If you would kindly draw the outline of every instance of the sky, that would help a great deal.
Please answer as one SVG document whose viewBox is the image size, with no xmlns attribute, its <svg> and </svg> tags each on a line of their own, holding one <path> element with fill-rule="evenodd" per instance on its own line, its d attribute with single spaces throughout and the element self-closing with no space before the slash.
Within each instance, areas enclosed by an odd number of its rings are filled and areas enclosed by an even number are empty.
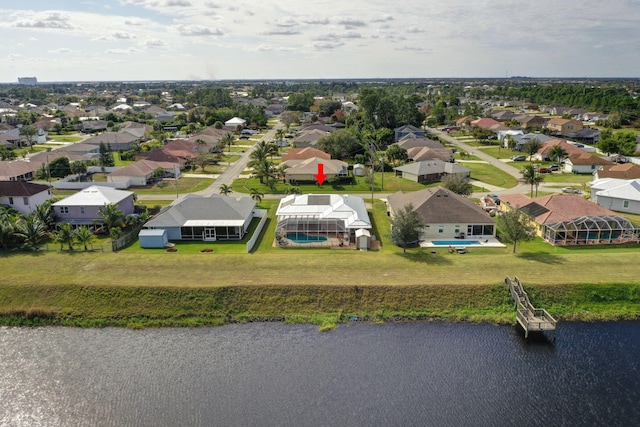
<svg viewBox="0 0 640 427">
<path fill-rule="evenodd" d="M 24 0 L 10 2 L 11 8 L 0 7 L 0 82 L 17 82 L 18 77 L 36 76 L 39 81 L 201 80 L 260 79 L 487 77 L 525 76 L 534 77 L 640 77 L 640 0 L 534 0 L 341 0 L 241 0 L 234 2 L 218 0 Z"/>
</svg>

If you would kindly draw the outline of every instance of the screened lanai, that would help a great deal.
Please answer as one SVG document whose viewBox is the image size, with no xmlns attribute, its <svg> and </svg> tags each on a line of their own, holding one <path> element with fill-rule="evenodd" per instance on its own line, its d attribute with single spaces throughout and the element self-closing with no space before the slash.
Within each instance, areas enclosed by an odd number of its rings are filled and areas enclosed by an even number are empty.
<svg viewBox="0 0 640 427">
<path fill-rule="evenodd" d="M 638 228 L 629 220 L 621 216 L 606 215 L 608 216 L 584 216 L 568 221 L 551 224 L 544 226 L 544 239 L 555 245 L 607 244 L 615 244 L 639 241 L 638 234 Z"/>
</svg>

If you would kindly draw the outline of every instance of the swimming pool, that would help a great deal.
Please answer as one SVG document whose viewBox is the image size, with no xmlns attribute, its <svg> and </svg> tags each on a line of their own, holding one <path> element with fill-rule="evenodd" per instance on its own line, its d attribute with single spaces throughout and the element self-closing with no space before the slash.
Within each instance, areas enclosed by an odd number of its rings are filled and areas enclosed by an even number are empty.
<svg viewBox="0 0 640 427">
<path fill-rule="evenodd" d="M 462 246 L 481 245 L 480 241 L 476 240 L 457 239 L 455 240 L 434 240 L 433 239 L 432 244 L 436 246 Z"/>
<path fill-rule="evenodd" d="M 303 233 L 287 233 L 286 238 L 296 243 L 301 244 L 306 244 L 320 242 L 328 241 L 327 237 L 323 236 L 308 235 Z"/>
</svg>

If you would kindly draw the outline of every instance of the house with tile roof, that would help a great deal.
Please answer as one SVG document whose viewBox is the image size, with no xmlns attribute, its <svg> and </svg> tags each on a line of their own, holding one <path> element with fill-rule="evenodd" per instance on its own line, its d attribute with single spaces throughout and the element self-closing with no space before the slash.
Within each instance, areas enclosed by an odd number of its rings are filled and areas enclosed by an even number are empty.
<svg viewBox="0 0 640 427">
<path fill-rule="evenodd" d="M 492 129 L 493 126 L 499 126 L 501 129 L 506 127 L 503 124 L 498 121 L 497 121 L 492 118 L 485 118 L 487 117 L 483 118 L 477 119 L 471 122 L 471 126 L 473 127 L 477 127 L 489 129 Z"/>
<path fill-rule="evenodd" d="M 570 154 L 564 162 L 564 171 L 567 172 L 579 174 L 593 174 L 598 169 L 603 166 L 610 166 L 615 164 L 615 163 L 605 159 L 586 152 L 584 152 L 577 154 Z"/>
<path fill-rule="evenodd" d="M 583 128 L 583 124 L 580 120 L 570 119 L 557 118 L 553 118 L 548 120 L 545 126 L 548 129 L 553 133 L 557 135 L 567 135 L 571 133 L 577 132 Z"/>
<path fill-rule="evenodd" d="M 415 182 L 422 183 L 440 181 L 445 175 L 456 175 L 467 178 L 470 177 L 470 169 L 466 168 L 455 163 L 447 162 L 436 159 L 435 160 L 421 161 L 409 163 L 405 165 L 393 168 L 396 176 Z"/>
<path fill-rule="evenodd" d="M 567 156 L 584 154 L 586 152 L 572 144 L 570 144 L 566 141 L 562 139 L 548 139 L 543 142 L 536 137 L 537 141 L 541 142 L 540 147 L 538 151 L 534 156 L 537 160 L 543 161 L 544 160 L 557 161 L 557 159 L 551 159 L 550 153 L 555 146 L 559 146 L 564 149 L 567 154 Z"/>
<path fill-rule="evenodd" d="M 246 234 L 253 218 L 256 202 L 249 197 L 234 197 L 219 195 L 202 196 L 190 193 L 143 225 L 145 230 L 165 230 L 169 240 L 201 240 L 205 241 L 228 240 L 241 240 Z"/>
<path fill-rule="evenodd" d="M 389 216 L 393 218 L 396 212 L 410 204 L 420 216 L 425 226 L 420 239 L 425 240 L 458 238 L 462 236 L 466 237 L 487 238 L 495 237 L 496 229 L 494 219 L 478 205 L 469 199 L 442 187 L 436 187 L 408 193 L 400 191 L 387 196 L 387 207 Z"/>
<path fill-rule="evenodd" d="M 440 160 L 446 162 L 453 162 L 453 150 L 448 148 L 415 147 L 407 150 L 408 160 L 415 162 L 419 162 L 429 160 Z"/>
<path fill-rule="evenodd" d="M 36 208 L 52 198 L 51 189 L 48 185 L 39 184 L 25 181 L 0 181 L 0 205 L 12 208 L 26 215 L 31 214 Z"/>
<path fill-rule="evenodd" d="M 133 192 L 116 189 L 97 185 L 93 185 L 59 201 L 52 204 L 58 220 L 58 222 L 65 222 L 70 224 L 75 227 L 85 225 L 92 227 L 98 227 L 103 226 L 102 219 L 98 212 L 98 210 L 108 204 L 114 204 L 126 216 L 134 213 L 134 205 Z"/>
<path fill-rule="evenodd" d="M 419 137 L 423 137 L 426 135 L 426 131 L 415 126 L 411 125 L 404 125 L 394 129 L 395 139 L 396 142 L 405 137 L 409 135 L 413 135 Z"/>
<path fill-rule="evenodd" d="M 297 136 L 293 139 L 293 143 L 294 147 L 298 148 L 315 147 L 321 138 L 330 134 L 331 133 L 321 129 L 310 129 L 303 131 Z"/>
<path fill-rule="evenodd" d="M 0 161 L 0 180 L 5 181 L 30 181 L 34 179 L 34 173 L 40 165 L 29 162 L 17 160 L 10 161 Z"/>
<path fill-rule="evenodd" d="M 595 180 L 590 183 L 591 200 L 599 205 L 614 211 L 636 214 L 640 214 L 640 179 L 626 179 L 604 178 Z"/>
<path fill-rule="evenodd" d="M 300 160 L 293 159 L 280 163 L 285 166 L 284 172 L 286 181 L 291 183 L 300 182 L 312 182 L 317 181 L 315 177 L 318 173 L 318 165 L 323 164 L 323 170 L 327 180 L 338 177 L 348 177 L 348 164 L 342 161 L 333 159 L 325 159 L 317 157 L 312 157 L 307 159 Z"/>
<path fill-rule="evenodd" d="M 526 215 L 535 227 L 539 236 L 553 245 L 616 244 L 640 241 L 638 237 L 639 230 L 631 221 L 611 210 L 585 199 L 578 195 L 550 195 L 533 198 L 522 194 L 515 194 L 501 196 L 501 210 L 518 209 Z"/>
<path fill-rule="evenodd" d="M 163 171 L 161 178 L 165 177 L 176 178 L 176 174 L 179 179 L 181 174 L 180 169 L 180 164 L 175 162 L 157 162 L 150 160 L 140 160 L 121 168 L 107 175 L 107 182 L 118 183 L 118 188 L 128 188 L 131 186 L 146 186 L 156 181 L 155 173 L 159 168 Z"/>
<path fill-rule="evenodd" d="M 632 163 L 625 163 L 619 164 L 615 163 L 617 164 L 603 166 L 594 172 L 594 176 L 596 180 L 601 179 L 608 178 L 612 178 L 625 180 L 640 179 L 640 166 Z"/>
<path fill-rule="evenodd" d="M 325 152 L 315 148 L 311 147 L 307 147 L 305 148 L 294 148 L 290 150 L 286 153 L 282 155 L 282 161 L 295 160 L 305 160 L 314 157 L 327 160 L 331 159 L 331 155 Z"/>
</svg>

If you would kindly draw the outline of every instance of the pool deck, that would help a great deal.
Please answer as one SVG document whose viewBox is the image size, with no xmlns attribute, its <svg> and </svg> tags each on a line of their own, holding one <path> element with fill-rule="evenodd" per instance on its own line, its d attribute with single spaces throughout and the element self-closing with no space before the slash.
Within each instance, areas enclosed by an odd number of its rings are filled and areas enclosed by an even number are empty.
<svg viewBox="0 0 640 427">
<path fill-rule="evenodd" d="M 460 243 L 450 245 L 455 248 L 457 247 L 482 248 L 505 248 L 506 246 L 495 238 L 474 238 L 470 237 L 464 240 L 476 240 L 480 242 L 479 244 L 468 245 L 463 243 L 462 238 Z M 442 238 L 438 239 L 431 239 L 423 241 L 420 244 L 421 247 L 426 248 L 447 248 L 447 245 L 437 245 L 433 244 L 433 241 L 455 241 L 455 239 L 447 239 Z"/>
</svg>

